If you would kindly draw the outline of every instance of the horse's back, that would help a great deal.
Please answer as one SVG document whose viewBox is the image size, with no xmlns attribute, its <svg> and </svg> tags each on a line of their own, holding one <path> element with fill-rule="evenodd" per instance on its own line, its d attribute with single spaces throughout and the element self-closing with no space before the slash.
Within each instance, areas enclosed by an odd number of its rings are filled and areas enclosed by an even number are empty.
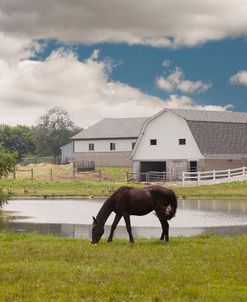
<svg viewBox="0 0 247 302">
<path fill-rule="evenodd" d="M 145 215 L 154 210 L 154 202 L 152 198 L 151 193 L 147 190 L 140 188 L 122 187 L 116 192 L 115 199 L 115 210 L 120 212 L 126 212 L 130 214 L 131 215 Z"/>
</svg>

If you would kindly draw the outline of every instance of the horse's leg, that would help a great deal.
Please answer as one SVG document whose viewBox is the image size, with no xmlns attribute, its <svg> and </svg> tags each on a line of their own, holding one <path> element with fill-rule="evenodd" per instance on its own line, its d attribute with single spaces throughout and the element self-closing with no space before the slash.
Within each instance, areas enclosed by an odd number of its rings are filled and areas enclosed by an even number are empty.
<svg viewBox="0 0 247 302">
<path fill-rule="evenodd" d="M 112 225 L 110 234 L 108 238 L 108 242 L 112 242 L 113 235 L 118 223 L 119 223 L 120 220 L 122 216 L 123 215 L 117 214 L 116 215 Z"/>
<path fill-rule="evenodd" d="M 165 241 L 168 242 L 169 240 L 169 226 L 168 222 L 165 218 L 165 214 L 164 209 L 162 206 L 158 206 L 155 210 L 157 216 L 160 221 L 162 228 L 162 233 L 160 239 L 161 240 L 163 241 L 165 237 Z"/>
<path fill-rule="evenodd" d="M 134 240 L 132 235 L 130 222 L 130 218 L 129 214 L 126 213 L 122 216 L 124 216 L 124 218 L 126 225 L 127 231 L 129 235 L 129 241 L 132 243 L 134 243 Z"/>
<path fill-rule="evenodd" d="M 163 242 L 165 236 L 165 241 L 168 242 L 169 240 L 169 224 L 167 220 L 160 220 L 162 227 L 162 236 L 161 234 L 160 240 L 162 240 Z"/>
</svg>

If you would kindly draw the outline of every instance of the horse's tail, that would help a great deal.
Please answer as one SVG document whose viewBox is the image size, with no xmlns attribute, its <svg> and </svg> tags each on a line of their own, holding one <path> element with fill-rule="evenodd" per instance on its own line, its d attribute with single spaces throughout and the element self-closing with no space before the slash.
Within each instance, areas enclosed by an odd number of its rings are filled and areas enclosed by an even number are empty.
<svg viewBox="0 0 247 302">
<path fill-rule="evenodd" d="M 170 203 L 168 207 L 167 207 L 165 212 L 165 216 L 167 220 L 171 219 L 175 216 L 177 208 L 177 198 L 175 194 L 172 190 L 169 190 Z"/>
</svg>

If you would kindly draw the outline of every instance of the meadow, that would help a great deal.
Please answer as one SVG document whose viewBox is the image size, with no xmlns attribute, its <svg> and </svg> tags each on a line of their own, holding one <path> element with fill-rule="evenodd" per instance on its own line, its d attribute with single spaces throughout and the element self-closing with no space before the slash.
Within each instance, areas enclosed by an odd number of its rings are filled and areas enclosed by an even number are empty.
<svg viewBox="0 0 247 302">
<path fill-rule="evenodd" d="M 35 196 L 40 197 L 49 196 L 86 196 L 100 196 L 105 197 L 110 195 L 116 189 L 123 185 L 127 185 L 135 187 L 141 187 L 149 185 L 145 183 L 126 183 L 126 173 L 131 171 L 130 167 L 97 167 L 95 172 L 75 173 L 72 165 L 55 165 L 43 163 L 40 164 L 34 164 L 26 166 L 17 166 L 15 177 L 11 174 L 6 178 L 0 179 L 0 189 L 10 193 L 10 197 L 23 196 Z M 242 198 L 247 198 L 247 181 L 234 182 L 215 185 L 194 186 L 182 187 L 180 183 L 164 183 L 163 185 L 174 190 L 178 197 L 182 198 L 195 197 L 219 198 L 223 197 Z"/>
<path fill-rule="evenodd" d="M 42 236 L 35 234 L 20 234 L 0 233 L 0 301 L 12 302 L 17 301 L 119 301 L 168 301 L 172 302 L 201 301 L 238 302 L 247 300 L 246 254 L 247 236 L 229 237 L 220 237 L 209 235 L 203 235 L 191 238 L 172 238 L 169 244 L 161 243 L 157 240 L 137 240 L 135 244 L 130 244 L 124 240 L 116 240 L 110 244 L 103 240 L 97 245 L 91 245 L 88 240 L 83 240 Z"/>
</svg>

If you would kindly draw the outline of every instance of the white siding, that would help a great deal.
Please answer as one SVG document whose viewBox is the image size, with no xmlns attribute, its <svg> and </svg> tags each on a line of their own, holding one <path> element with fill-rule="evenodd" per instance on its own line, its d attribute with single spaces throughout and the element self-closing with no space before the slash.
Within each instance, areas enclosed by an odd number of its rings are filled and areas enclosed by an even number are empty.
<svg viewBox="0 0 247 302">
<path fill-rule="evenodd" d="M 198 147 L 185 120 L 172 113 L 168 111 L 165 111 L 150 121 L 144 129 L 144 133 L 140 134 L 139 141 L 132 160 L 157 160 L 180 159 L 195 160 L 200 159 L 204 157 L 200 152 Z M 150 145 L 150 139 L 157 139 L 157 145 Z M 186 139 L 186 145 L 179 145 L 179 139 Z"/>
<path fill-rule="evenodd" d="M 115 139 L 110 140 L 82 140 L 74 141 L 74 150 L 76 153 L 79 152 L 117 152 L 128 151 L 132 151 L 132 143 L 136 141 L 135 139 Z M 116 145 L 116 150 L 110 150 L 110 143 L 115 143 Z M 94 145 L 94 151 L 89 151 L 89 143 L 93 143 Z"/>
</svg>

